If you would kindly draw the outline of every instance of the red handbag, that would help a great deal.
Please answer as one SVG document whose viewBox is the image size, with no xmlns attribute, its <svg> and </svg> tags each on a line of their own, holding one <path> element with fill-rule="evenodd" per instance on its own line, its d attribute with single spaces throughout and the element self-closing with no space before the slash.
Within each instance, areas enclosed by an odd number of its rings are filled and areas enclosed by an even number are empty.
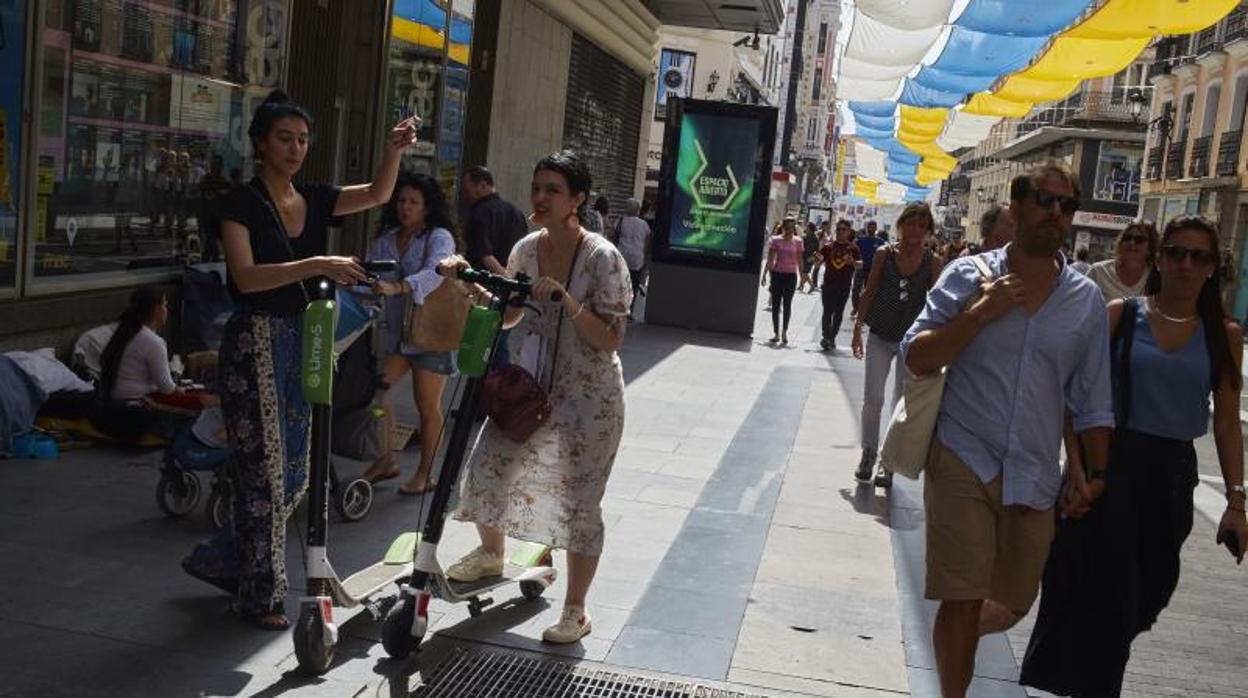
<svg viewBox="0 0 1248 698">
<path fill-rule="evenodd" d="M 518 443 L 524 443 L 550 416 L 552 408 L 547 389 L 543 389 L 535 377 L 521 366 L 509 364 L 493 370 L 484 378 L 480 407 L 490 420 L 494 422 L 507 438 Z M 554 342 L 553 356 L 549 367 L 550 383 L 552 387 L 558 356 L 558 350 L 564 317 L 563 309 L 561 305 Z M 570 285 L 583 238 L 578 239 L 567 278 Z"/>
<path fill-rule="evenodd" d="M 551 413 L 551 404 L 547 394 L 532 375 L 522 367 L 514 365 L 504 365 L 490 372 L 483 381 L 482 410 L 494 422 L 507 438 L 522 444 L 544 423 Z"/>
</svg>

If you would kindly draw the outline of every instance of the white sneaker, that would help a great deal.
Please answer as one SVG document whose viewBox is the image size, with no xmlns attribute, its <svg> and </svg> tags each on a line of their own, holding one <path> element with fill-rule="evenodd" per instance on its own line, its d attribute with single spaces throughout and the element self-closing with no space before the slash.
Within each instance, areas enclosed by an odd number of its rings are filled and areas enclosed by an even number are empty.
<svg viewBox="0 0 1248 698">
<path fill-rule="evenodd" d="M 466 555 L 446 570 L 447 577 L 454 581 L 465 582 L 471 582 L 486 577 L 502 575 L 504 562 L 502 553 L 492 553 L 479 546 Z"/>
<path fill-rule="evenodd" d="M 544 642 L 559 644 L 567 644 L 577 642 L 586 635 L 590 634 L 592 627 L 590 618 L 583 608 L 565 605 L 559 622 L 545 629 L 542 638 Z"/>
</svg>

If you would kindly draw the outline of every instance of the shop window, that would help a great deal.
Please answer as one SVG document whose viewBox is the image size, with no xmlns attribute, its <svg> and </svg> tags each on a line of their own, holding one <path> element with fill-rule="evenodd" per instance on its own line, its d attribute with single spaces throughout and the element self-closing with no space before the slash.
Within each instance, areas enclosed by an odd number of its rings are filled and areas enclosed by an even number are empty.
<svg viewBox="0 0 1248 698">
<path fill-rule="evenodd" d="M 16 286 L 18 226 L 22 200 L 25 191 L 20 174 L 22 96 L 25 55 L 26 18 L 25 3 L 0 2 L 0 292 Z"/>
<path fill-rule="evenodd" d="M 391 120 L 415 114 L 421 119 L 418 143 L 404 153 L 402 166 L 405 170 L 431 175 L 438 179 L 451 201 L 455 201 L 458 175 L 461 168 L 463 135 L 473 24 L 473 1 L 395 3 L 387 75 L 387 103 Z M 445 40 L 448 22 L 450 26 L 450 45 Z"/>
<path fill-rule="evenodd" d="M 282 81 L 288 40 L 289 0 L 152 0 L 141 2 L 99 2 L 95 0 L 54 0 L 47 3 L 41 34 L 38 136 L 33 167 L 37 191 L 35 219 L 29 227 L 28 270 L 36 289 L 63 290 L 66 285 L 130 283 L 151 270 L 171 271 L 216 249 L 213 201 L 229 186 L 251 176 L 250 144 L 244 133 L 257 103 Z"/>
</svg>

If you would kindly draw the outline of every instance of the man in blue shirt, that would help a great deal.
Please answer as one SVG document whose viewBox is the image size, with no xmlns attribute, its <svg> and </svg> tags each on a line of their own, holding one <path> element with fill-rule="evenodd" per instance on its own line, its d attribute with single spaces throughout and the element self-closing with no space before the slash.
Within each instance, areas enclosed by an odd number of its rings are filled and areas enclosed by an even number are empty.
<svg viewBox="0 0 1248 698">
<path fill-rule="evenodd" d="M 1106 310 L 1095 284 L 1069 266 L 1058 250 L 1068 237 L 1078 202 L 1078 182 L 1062 164 L 1053 163 L 1016 178 L 1011 185 L 1010 211 L 1018 225 L 1014 242 L 982 256 L 995 277 L 985 282 L 969 258 L 951 262 L 930 292 L 926 306 L 902 342 L 901 350 L 909 372 L 920 376 L 949 367 L 941 408 L 925 472 L 925 503 L 927 527 L 926 598 L 942 601 L 934 629 L 935 655 L 944 697 L 964 696 L 970 683 L 979 635 L 1006 630 L 1025 615 L 1036 597 L 1054 530 L 1053 510 L 1062 484 L 1059 457 L 1067 411 L 1084 448 L 1086 468 L 1071 468 L 1063 510 L 1078 514 L 1103 492 L 1110 431 L 1113 425 Z"/>
<path fill-rule="evenodd" d="M 870 274 L 873 258 L 876 251 L 887 242 L 885 238 L 877 234 L 877 224 L 873 220 L 867 222 L 865 232 L 856 242 L 858 247 L 862 264 L 858 269 L 855 275 L 851 292 L 851 316 L 857 317 L 860 297 L 865 287 L 865 283 Z"/>
</svg>

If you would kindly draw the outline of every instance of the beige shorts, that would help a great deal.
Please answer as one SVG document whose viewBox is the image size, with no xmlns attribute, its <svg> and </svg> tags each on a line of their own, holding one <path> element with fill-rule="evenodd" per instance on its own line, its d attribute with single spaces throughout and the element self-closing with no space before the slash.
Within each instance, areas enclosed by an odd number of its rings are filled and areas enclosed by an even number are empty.
<svg viewBox="0 0 1248 698">
<path fill-rule="evenodd" d="M 986 484 L 951 451 L 934 438 L 925 469 L 926 551 L 926 598 L 936 600 L 993 600 L 1021 616 L 1026 614 L 1037 596 L 1055 527 L 1053 509 L 1037 510 L 1022 506 L 1002 507 L 1002 480 L 1000 476 Z"/>
</svg>

